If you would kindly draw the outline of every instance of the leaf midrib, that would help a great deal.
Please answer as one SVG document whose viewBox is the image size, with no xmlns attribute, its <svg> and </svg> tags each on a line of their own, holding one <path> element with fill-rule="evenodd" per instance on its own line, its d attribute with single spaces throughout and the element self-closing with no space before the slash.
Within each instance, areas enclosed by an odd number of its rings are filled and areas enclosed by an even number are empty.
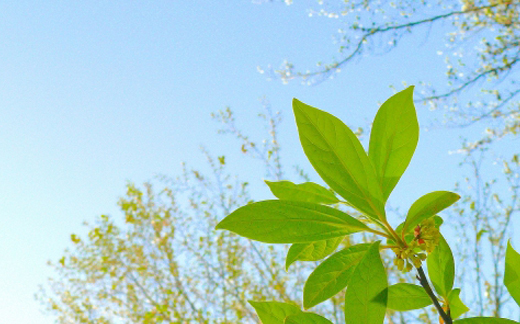
<svg viewBox="0 0 520 324">
<path fill-rule="evenodd" d="M 375 207 L 370 199 L 367 198 L 367 194 L 363 188 L 359 186 L 357 179 L 353 177 L 351 173 L 337 153 L 335 149 L 331 146 L 326 138 L 317 126 L 313 122 L 305 112 L 305 111 L 297 107 L 309 122 L 317 131 L 320 135 L 325 141 L 326 145 L 330 148 L 337 160 L 339 161 L 350 177 L 354 181 L 356 185 L 360 190 L 363 195 L 361 198 L 365 200 L 380 219 L 382 218 L 379 212 Z M 333 119 L 333 123 L 334 127 L 336 131 L 336 126 Z M 352 140 L 347 137 L 352 145 Z M 367 188 L 369 180 L 367 176 Z M 363 166 L 366 175 L 367 175 L 366 171 L 365 167 Z M 357 151 L 354 145 L 354 149 L 357 154 Z M 362 166 L 364 164 L 361 162 Z M 368 155 L 367 158 L 368 160 Z M 359 154 L 358 155 L 359 158 Z"/>
</svg>

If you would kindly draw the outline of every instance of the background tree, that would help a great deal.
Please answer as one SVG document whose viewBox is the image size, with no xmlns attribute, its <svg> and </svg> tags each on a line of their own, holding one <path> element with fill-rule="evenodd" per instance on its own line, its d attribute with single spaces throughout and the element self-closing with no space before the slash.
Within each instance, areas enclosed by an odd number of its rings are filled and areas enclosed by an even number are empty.
<svg viewBox="0 0 520 324">
<path fill-rule="evenodd" d="M 464 151 L 465 157 L 462 165 L 469 171 L 464 180 L 457 184 L 456 191 L 462 194 L 462 198 L 451 218 L 453 226 L 458 234 L 457 255 L 464 266 L 463 271 L 459 272 L 459 282 L 470 289 L 465 292 L 466 300 L 472 300 L 473 314 L 481 316 L 485 314 L 496 316 L 518 316 L 518 312 L 514 306 L 510 307 L 510 297 L 503 288 L 504 262 L 507 240 L 515 235 L 513 223 L 520 213 L 519 199 L 520 189 L 520 161 L 517 153 L 510 159 L 490 156 L 491 152 L 485 147 L 480 147 L 471 151 Z M 488 171 L 490 161 L 494 162 L 492 167 L 501 171 L 500 176 L 492 177 Z"/>
<path fill-rule="evenodd" d="M 119 202 L 123 218 L 103 215 L 92 224 L 85 223 L 89 231 L 87 237 L 71 234 L 72 245 L 57 262 L 49 262 L 55 273 L 46 286 L 41 288 L 38 298 L 60 323 L 255 323 L 259 321 L 253 310 L 247 303 L 248 299 L 298 300 L 305 277 L 312 264 L 297 262 L 291 266 L 290 275 L 277 265 L 284 263 L 287 250 L 284 246 L 269 246 L 241 238 L 233 234 L 213 230 L 218 221 L 238 207 L 252 201 L 248 191 L 248 182 L 239 179 L 228 171 L 225 156 L 213 157 L 207 150 L 201 149 L 209 165 L 209 171 L 194 170 L 185 165 L 181 175 L 174 178 L 160 176 L 158 183 L 139 186 L 128 184 L 126 194 Z M 266 177 L 278 181 L 284 172 L 280 160 L 280 148 L 277 138 L 277 128 L 281 120 L 280 115 L 272 111 L 268 101 L 263 101 L 264 109 L 260 115 L 269 133 L 263 143 L 253 141 L 236 126 L 233 112 L 228 108 L 212 116 L 223 125 L 219 132 L 231 134 L 239 139 L 241 151 L 264 166 Z M 342 295 L 318 310 L 332 318 L 342 318 L 340 307 Z"/>
<path fill-rule="evenodd" d="M 123 217 L 103 215 L 92 224 L 85 223 L 89 233 L 85 236 L 71 234 L 72 245 L 58 261 L 49 263 L 56 273 L 37 296 L 49 312 L 55 315 L 59 323 L 237 323 L 259 323 L 253 309 L 247 303 L 248 299 L 279 300 L 290 302 L 299 301 L 306 277 L 315 267 L 315 262 L 294 262 L 286 273 L 280 265 L 285 263 L 288 246 L 266 245 L 239 237 L 226 231 L 214 231 L 217 222 L 240 206 L 252 201 L 248 191 L 248 182 L 239 179 L 227 170 L 228 164 L 224 156 L 214 157 L 206 150 L 201 149 L 210 167 L 206 172 L 192 169 L 185 165 L 181 175 L 174 178 L 162 176 L 153 184 L 147 183 L 142 186 L 128 184 L 125 196 L 120 199 L 119 204 Z M 277 132 L 281 119 L 278 113 L 273 113 L 268 102 L 263 100 L 264 109 L 260 116 L 267 127 L 268 135 L 265 141 L 253 141 L 237 127 L 233 112 L 228 108 L 212 115 L 223 126 L 218 132 L 232 135 L 239 140 L 240 151 L 263 165 L 267 178 L 279 181 L 285 174 L 281 161 Z M 408 313 L 396 312 L 387 314 L 388 323 L 436 323 L 437 317 L 433 308 Z M 342 293 L 312 310 L 333 319 L 338 324 L 344 323 L 343 305 L 345 297 Z M 393 255 L 383 254 L 386 267 L 390 269 L 389 278 L 394 282 L 414 282 L 413 273 L 402 274 L 392 262 Z M 344 239 L 341 246 L 374 239 L 371 235 L 365 233 Z M 310 181 L 309 177 L 304 170 L 297 168 L 295 178 L 301 181 Z M 343 206 L 335 206 L 354 214 L 354 210 Z"/>
<path fill-rule="evenodd" d="M 229 234 L 212 232 L 216 222 L 235 208 L 251 200 L 246 181 L 237 179 L 227 170 L 225 157 L 215 157 L 203 150 L 210 166 L 209 172 L 187 168 L 178 178 L 162 177 L 158 184 L 148 184 L 141 188 L 129 184 L 126 196 L 119 201 L 125 221 L 105 215 L 89 227 L 88 237 L 72 236 L 73 246 L 60 260 L 51 264 L 57 274 L 38 296 L 50 311 L 55 313 L 61 323 L 166 322 L 184 321 L 201 322 L 257 322 L 252 310 L 243 302 L 249 298 L 261 299 L 296 300 L 304 277 L 293 275 L 308 272 L 312 264 L 299 262 L 291 266 L 291 277 L 274 264 L 283 264 L 286 251 L 284 247 L 262 246 Z M 503 292 L 496 283 L 501 281 L 504 240 L 509 236 L 511 219 L 519 211 L 515 203 L 519 184 L 513 181 L 518 173 L 517 162 L 510 162 L 502 182 L 493 182 L 482 168 L 478 154 L 485 151 L 485 144 L 495 139 L 518 131 L 519 115 L 515 77 L 517 58 L 518 1 L 476 2 L 430 2 L 402 1 L 395 4 L 373 1 L 339 1 L 337 6 L 323 2 L 321 9 L 310 11 L 314 15 L 343 19 L 346 27 L 340 32 L 340 59 L 310 72 L 300 73 L 288 62 L 280 69 L 271 71 L 285 81 L 297 78 L 313 85 L 332 76 L 361 54 L 386 52 L 396 47 L 405 35 L 431 28 L 444 28 L 443 21 L 450 22 L 451 32 L 447 37 L 450 48 L 458 57 L 456 61 L 448 60 L 448 87 L 428 87 L 420 100 L 433 106 L 446 105 L 453 113 L 450 122 L 455 125 L 466 125 L 487 119 L 490 129 L 486 137 L 475 143 L 467 143 L 465 164 L 473 174 L 468 176 L 468 186 L 459 185 L 466 194 L 459 206 L 459 213 L 448 222 L 458 227 L 470 248 L 459 250 L 459 257 L 471 261 L 472 268 L 464 271 L 465 279 L 478 281 L 474 295 L 462 299 L 472 305 L 472 314 L 500 314 L 507 310 Z M 280 148 L 275 133 L 281 119 L 266 106 L 264 117 L 270 133 L 264 145 L 252 140 L 237 128 L 230 109 L 215 114 L 214 118 L 224 123 L 221 132 L 233 134 L 239 139 L 242 152 L 261 162 L 269 179 L 280 179 L 284 172 L 280 160 Z M 396 314 L 387 319 L 392 323 L 436 323 L 437 318 L 427 311 L 422 313 Z M 340 297 L 317 311 L 340 323 L 343 317 Z M 483 267 L 493 269 L 480 277 L 475 270 Z M 478 86 L 483 88 L 477 99 L 470 99 Z M 510 195 L 499 183 L 517 191 Z M 485 38 L 477 53 L 472 48 Z M 305 179 L 305 171 L 300 169 L 298 175 Z M 469 281 L 459 278 L 461 284 Z M 396 273 L 393 280 L 400 280 Z"/>
<path fill-rule="evenodd" d="M 306 84 L 315 84 L 331 78 L 343 68 L 353 61 L 363 56 L 384 54 L 397 47 L 405 37 L 414 35 L 430 38 L 445 34 L 447 50 L 439 47 L 439 54 L 446 52 L 447 78 L 447 86 L 439 85 L 431 86 L 427 81 L 419 101 L 430 104 L 433 109 L 441 105 L 448 109 L 451 125 L 466 126 L 482 120 L 487 120 L 487 125 L 490 129 L 487 136 L 480 141 L 476 145 L 510 134 L 517 134 L 520 129 L 520 113 L 518 99 L 520 87 L 517 81 L 518 63 L 520 59 L 520 23 L 519 19 L 520 1 L 514 0 L 496 0 L 410 1 L 406 0 L 396 1 L 351 0 L 339 1 L 320 1 L 318 8 L 310 9 L 310 16 L 319 16 L 340 20 L 339 34 L 336 38 L 339 49 L 339 58 L 326 63 L 319 63 L 313 70 L 298 69 L 289 61 L 284 62 L 279 69 L 270 69 L 271 74 L 286 82 L 297 78 Z"/>
<path fill-rule="evenodd" d="M 185 165 L 181 175 L 174 178 L 162 176 L 153 184 L 147 183 L 142 186 L 128 184 L 125 196 L 120 199 L 119 204 L 123 217 L 103 215 L 92 224 L 85 223 L 89 233 L 85 236 L 71 234 L 72 245 L 58 261 L 48 263 L 56 273 L 36 296 L 59 323 L 259 323 L 256 313 L 247 303 L 247 299 L 281 300 L 289 302 L 299 301 L 306 277 L 315 266 L 315 262 L 293 262 L 286 273 L 280 265 L 286 262 L 287 246 L 267 245 L 242 238 L 226 231 L 214 231 L 215 224 L 230 212 L 252 200 L 248 190 L 248 182 L 239 179 L 228 171 L 225 156 L 213 157 L 207 150 L 201 149 L 210 167 L 206 172 L 192 169 Z M 281 121 L 280 115 L 273 112 L 268 102 L 263 100 L 263 110 L 260 115 L 268 132 L 266 140 L 254 142 L 237 126 L 233 112 L 229 107 L 212 115 L 222 126 L 218 133 L 231 135 L 239 140 L 240 151 L 263 166 L 267 178 L 279 181 L 285 174 L 280 155 L 281 148 L 277 139 L 277 129 Z M 341 293 L 313 309 L 340 324 L 344 322 L 343 306 L 345 294 Z M 408 313 L 389 313 L 388 318 L 391 323 L 435 323 L 434 309 Z M 384 263 L 396 271 L 389 274 L 393 281 L 413 280 L 413 276 L 404 277 L 393 265 L 391 255 L 385 255 Z M 345 246 L 374 238 L 365 233 L 344 239 L 340 245 Z M 300 182 L 310 180 L 304 169 L 296 167 L 294 177 Z"/>
</svg>

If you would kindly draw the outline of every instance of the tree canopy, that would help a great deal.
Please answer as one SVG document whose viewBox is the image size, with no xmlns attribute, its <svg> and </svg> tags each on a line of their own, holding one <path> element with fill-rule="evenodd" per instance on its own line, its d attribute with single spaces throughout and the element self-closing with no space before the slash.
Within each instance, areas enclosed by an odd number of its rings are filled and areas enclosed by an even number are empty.
<svg viewBox="0 0 520 324">
<path fill-rule="evenodd" d="M 319 16 L 340 20 L 339 34 L 336 38 L 339 54 L 337 59 L 328 60 L 323 58 L 324 63 L 319 62 L 316 68 L 296 67 L 289 61 L 285 61 L 280 68 L 270 71 L 285 83 L 297 78 L 306 84 L 316 84 L 334 76 L 356 59 L 372 54 L 384 54 L 399 46 L 404 38 L 423 32 L 426 38 L 444 36 L 447 49 L 443 48 L 438 49 L 438 53 L 446 56 L 446 85 L 431 85 L 424 79 L 424 93 L 415 100 L 429 104 L 433 108 L 443 106 L 449 110 L 452 125 L 465 126 L 483 120 L 488 120 L 489 129 L 487 135 L 479 142 L 473 144 L 482 144 L 509 134 L 517 134 L 520 129 L 520 112 L 518 98 L 520 87 L 517 80 L 518 66 L 520 59 L 520 22 L 519 18 L 520 2 L 513 0 L 491 0 L 487 1 L 463 0 L 441 1 L 414 1 L 410 0 L 386 1 L 362 0 L 328 1 L 319 0 L 317 8 L 310 9 L 310 16 Z"/>
</svg>

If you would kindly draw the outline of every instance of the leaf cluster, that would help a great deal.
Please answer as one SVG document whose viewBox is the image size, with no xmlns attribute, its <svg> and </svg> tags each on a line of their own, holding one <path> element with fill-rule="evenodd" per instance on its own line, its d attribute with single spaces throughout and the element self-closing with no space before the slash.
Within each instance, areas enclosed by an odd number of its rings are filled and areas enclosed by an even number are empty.
<svg viewBox="0 0 520 324">
<path fill-rule="evenodd" d="M 443 322 L 449 323 L 469 310 L 460 299 L 460 289 L 454 288 L 455 268 L 452 252 L 448 244 L 437 230 L 442 220 L 437 214 L 456 202 L 460 198 L 457 194 L 445 191 L 433 192 L 420 197 L 410 208 L 402 224 L 394 228 L 388 223 L 385 208 L 388 198 L 410 162 L 418 142 L 419 128 L 413 102 L 413 86 L 394 95 L 381 106 L 374 121 L 367 153 L 353 132 L 342 122 L 334 116 L 296 100 L 292 103 L 303 150 L 316 171 L 329 186 L 330 190 L 313 183 L 295 184 L 285 181 L 268 183 L 274 195 L 280 199 L 251 203 L 239 208 L 223 219 L 215 228 L 228 230 L 250 239 L 268 243 L 293 243 L 287 257 L 286 268 L 296 261 L 314 261 L 329 257 L 315 268 L 305 283 L 303 294 L 303 307 L 307 309 L 322 303 L 346 288 L 344 307 L 346 323 L 361 323 L 372 324 L 383 323 L 387 310 L 404 311 L 422 308 L 434 304 Z M 250 302 L 264 324 L 293 323 L 332 323 L 319 315 L 302 311 L 295 306 L 273 302 Z M 401 283 L 389 285 L 387 275 L 379 252 L 389 248 L 396 254 L 395 265 L 406 272 L 415 266 L 420 285 Z M 515 258 L 517 253 L 511 247 L 506 258 L 506 272 L 504 283 L 513 296 L 517 293 L 518 277 Z M 358 232 L 369 232 L 387 240 L 385 245 L 378 241 L 353 245 L 334 253 L 343 238 Z M 515 323 L 511 320 L 490 318 L 471 318 L 457 321 L 461 323 Z M 363 216 L 355 217 L 335 207 L 341 204 L 348 205 Z M 434 289 L 430 285 L 422 266 L 425 258 L 429 277 Z"/>
</svg>

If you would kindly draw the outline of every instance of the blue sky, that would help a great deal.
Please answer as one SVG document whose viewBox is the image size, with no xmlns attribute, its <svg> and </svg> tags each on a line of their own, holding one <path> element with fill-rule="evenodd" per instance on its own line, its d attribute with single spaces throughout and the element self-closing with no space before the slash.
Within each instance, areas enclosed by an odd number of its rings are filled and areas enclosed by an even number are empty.
<svg viewBox="0 0 520 324">
<path fill-rule="evenodd" d="M 225 154 L 238 174 L 249 177 L 255 199 L 267 196 L 260 174 L 243 163 L 234 141 L 215 136 L 217 127 L 209 113 L 228 106 L 236 111 L 238 122 L 254 136 L 262 135 L 255 117 L 261 106 L 258 99 L 266 95 L 274 109 L 281 111 L 284 119 L 280 133 L 284 160 L 289 166 L 296 162 L 310 170 L 299 145 L 290 105 L 293 97 L 332 113 L 354 127 L 368 125 L 381 102 L 393 93 L 389 85 L 402 89 L 402 82 L 413 84 L 421 80 L 443 85 L 444 62 L 435 52 L 443 49 L 443 31 L 434 31 L 426 38 L 406 40 L 399 49 L 383 56 L 366 57 L 349 66 L 333 80 L 312 87 L 269 81 L 257 71 L 257 66 L 277 65 L 288 58 L 304 69 L 337 53 L 331 38 L 341 25 L 338 20 L 308 17 L 307 8 L 318 5 L 313 1 L 303 1 L 290 6 L 279 3 L 257 5 L 247 1 L 112 1 L 108 2 L 8 1 L 0 3 L 0 171 L 0 310 L 3 323 L 52 323 L 52 319 L 42 315 L 33 295 L 51 273 L 45 264 L 48 259 L 56 260 L 70 244 L 70 233 L 82 231 L 82 223 L 102 214 L 119 215 L 116 203 L 128 181 L 143 183 L 158 174 L 177 175 L 182 161 L 199 167 L 205 164 L 198 149 L 202 143 L 214 154 Z M 452 189 L 460 171 L 457 167 L 460 157 L 447 154 L 458 147 L 460 136 L 477 137 L 478 129 L 443 129 L 422 133 L 416 155 L 392 198 L 394 205 L 408 206 L 419 195 L 433 190 Z M 424 126 L 443 116 L 418 106 L 420 123 Z"/>
</svg>

